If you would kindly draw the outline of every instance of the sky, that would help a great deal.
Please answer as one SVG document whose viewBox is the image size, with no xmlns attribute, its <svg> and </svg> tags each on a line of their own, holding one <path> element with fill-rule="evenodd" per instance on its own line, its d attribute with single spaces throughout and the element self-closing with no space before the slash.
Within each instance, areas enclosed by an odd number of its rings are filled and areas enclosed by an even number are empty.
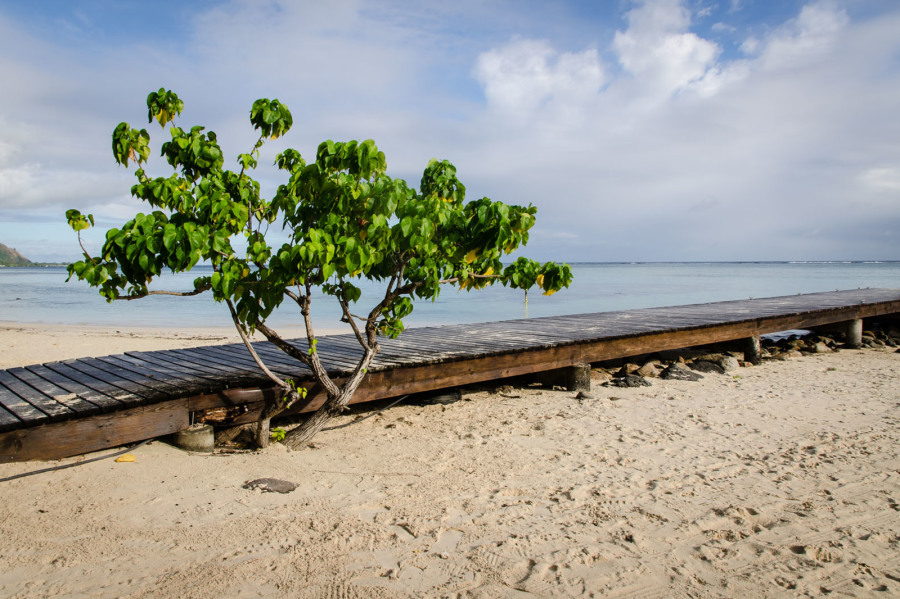
<svg viewBox="0 0 900 599">
<path fill-rule="evenodd" d="M 265 145 L 257 175 L 269 197 L 284 179 L 271 165 L 278 152 L 292 146 L 310 160 L 321 140 L 374 139 L 387 158 L 389 174 L 416 186 L 430 157 L 453 161 L 470 200 L 485 196 L 511 204 L 534 204 L 539 213 L 525 254 L 536 259 L 576 262 L 827 260 L 900 260 L 900 4 L 894 0 L 466 0 L 444 1 L 170 0 L 0 0 L 0 241 L 36 261 L 68 261 L 80 257 L 76 236 L 64 223 L 67 208 L 93 213 L 99 226 L 84 235 L 91 252 L 100 248 L 104 231 L 149 208 L 129 196 L 134 174 L 113 161 L 109 136 L 121 120 L 149 130 L 154 153 L 147 171 L 152 175 L 170 174 L 157 151 L 169 134 L 146 120 L 146 95 L 162 87 L 176 91 L 186 105 L 178 124 L 215 130 L 228 162 L 256 141 L 248 116 L 255 98 L 277 98 L 291 109 L 295 126 L 285 137 Z"/>
</svg>

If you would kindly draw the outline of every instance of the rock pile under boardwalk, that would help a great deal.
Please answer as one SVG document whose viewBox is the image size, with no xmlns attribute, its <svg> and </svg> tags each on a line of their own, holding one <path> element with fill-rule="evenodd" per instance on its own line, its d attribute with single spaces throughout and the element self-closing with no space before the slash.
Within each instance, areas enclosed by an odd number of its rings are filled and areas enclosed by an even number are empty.
<svg viewBox="0 0 900 599">
<path fill-rule="evenodd" d="M 596 365 L 592 370 L 592 380 L 605 386 L 628 387 L 649 386 L 654 378 L 669 380 L 699 380 L 708 374 L 727 374 L 752 365 L 741 352 L 731 351 L 713 352 L 695 348 L 688 348 L 624 360 L 620 360 Z M 813 333 L 807 333 L 778 338 L 768 337 L 762 338 L 760 356 L 761 360 L 786 360 L 812 354 L 830 353 L 846 348 L 843 334 L 828 335 Z M 900 327 L 880 327 L 876 325 L 872 330 L 865 330 L 862 335 L 862 348 L 900 348 Z"/>
</svg>

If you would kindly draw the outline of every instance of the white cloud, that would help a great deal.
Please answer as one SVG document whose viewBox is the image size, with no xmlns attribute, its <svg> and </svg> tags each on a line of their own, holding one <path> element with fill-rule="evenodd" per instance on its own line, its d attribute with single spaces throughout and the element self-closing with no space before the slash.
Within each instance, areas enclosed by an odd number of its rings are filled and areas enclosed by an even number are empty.
<svg viewBox="0 0 900 599">
<path fill-rule="evenodd" d="M 861 181 L 866 188 L 874 191 L 895 193 L 900 192 L 900 167 L 881 167 L 868 169 L 860 175 Z M 893 199 L 900 201 L 900 196 Z"/>
<path fill-rule="evenodd" d="M 845 231 L 864 231 L 863 222 L 900 219 L 900 203 L 892 207 L 862 199 L 860 181 L 882 193 L 895 184 L 895 171 L 874 170 L 860 178 L 860 165 L 895 155 L 900 164 L 900 130 L 894 114 L 900 97 L 900 79 L 889 58 L 900 49 L 900 40 L 888 33 L 900 24 L 898 16 L 852 26 L 843 12 L 827 3 L 809 4 L 794 18 L 758 40 L 748 59 L 723 61 L 717 45 L 690 31 L 690 13 L 678 1 L 643 1 L 627 15 L 628 28 L 616 33 L 612 46 L 626 71 L 583 100 L 564 126 L 547 130 L 544 124 L 557 122 L 547 103 L 522 105 L 528 126 L 513 130 L 485 120 L 477 131 L 486 141 L 469 162 L 479 178 L 494 181 L 491 188 L 511 199 L 526 197 L 540 206 L 539 223 L 555 231 L 570 226 L 582 232 L 568 247 L 590 259 L 656 259 L 688 256 L 694 259 L 791 259 L 806 251 L 805 259 L 856 251 L 871 256 L 871 243 L 839 238 Z M 558 242 L 535 234 L 533 243 L 556 247 Z M 555 46 L 541 44 L 542 53 L 551 56 Z M 857 223 L 845 229 L 834 223 Z M 900 257 L 893 249 L 885 257 Z M 807 223 L 801 231 L 795 222 Z"/>
<path fill-rule="evenodd" d="M 744 40 L 740 46 L 740 50 L 746 55 L 750 56 L 757 55 L 762 45 L 759 39 L 751 36 Z"/>
<path fill-rule="evenodd" d="M 737 28 L 731 25 L 721 22 L 715 22 L 711 27 L 712 30 L 718 32 L 724 32 L 733 33 L 737 31 Z"/>
<path fill-rule="evenodd" d="M 790 68 L 801 67 L 823 57 L 832 50 L 838 34 L 850 22 L 845 12 L 836 8 L 833 2 L 823 1 L 805 5 L 798 16 L 776 30 L 764 43 L 761 59 L 763 66 L 770 68 Z"/>
<path fill-rule="evenodd" d="M 556 52 L 547 41 L 520 39 L 479 55 L 474 70 L 474 76 L 483 85 L 486 98 L 491 109 L 514 116 L 527 115 L 548 103 L 555 102 L 565 105 L 576 104 L 595 95 L 604 83 L 604 70 L 596 50 L 588 49 L 578 53 Z"/>
<path fill-rule="evenodd" d="M 616 32 L 613 45 L 622 66 L 631 73 L 644 89 L 647 96 L 662 99 L 688 87 L 716 77 L 715 62 L 722 50 L 716 44 L 688 31 L 690 23 L 690 12 L 677 0 L 644 0 L 627 14 L 628 29 Z"/>
</svg>

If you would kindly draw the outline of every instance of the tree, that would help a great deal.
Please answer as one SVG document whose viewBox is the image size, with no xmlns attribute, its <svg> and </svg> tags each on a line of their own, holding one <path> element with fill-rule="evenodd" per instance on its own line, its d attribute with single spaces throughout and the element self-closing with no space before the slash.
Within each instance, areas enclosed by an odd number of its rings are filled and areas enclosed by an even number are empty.
<svg viewBox="0 0 900 599">
<path fill-rule="evenodd" d="M 69 277 L 85 281 L 109 301 L 138 299 L 157 294 L 194 295 L 209 291 L 217 302 L 226 303 L 235 327 L 261 370 L 280 389 L 280 398 L 265 404 L 255 433 L 261 447 L 269 441 L 269 420 L 304 398 L 306 389 L 269 371 L 249 341 L 255 330 L 284 352 L 308 366 L 328 397 L 319 410 L 282 440 L 291 448 L 300 447 L 348 404 L 379 349 L 378 336 L 397 337 L 404 329 L 403 319 L 412 312 L 414 299 L 436 299 L 445 284 L 472 291 L 497 283 L 524 289 L 537 285 L 548 295 L 570 284 L 573 276 L 567 264 L 540 263 L 520 257 L 505 268 L 500 259 L 526 243 L 537 212 L 533 206 L 511 206 L 485 198 L 465 203 L 465 189 L 451 163 L 432 159 L 425 169 L 418 191 L 387 175 L 385 157 L 373 141 L 323 142 L 309 165 L 296 150 L 288 149 L 276 156 L 276 165 L 288 175 L 271 200 L 260 197 L 260 185 L 248 173 L 256 167 L 264 141 L 282 136 L 292 126 L 292 115 L 279 100 L 258 99 L 251 107 L 250 122 L 260 135 L 250 152 L 238 155 L 239 171 L 226 170 L 215 133 L 197 125 L 188 130 L 170 125 L 171 140 L 161 144 L 161 154 L 175 171 L 168 176 L 151 177 L 143 168 L 150 155 L 148 132 L 120 122 L 112 134 L 112 149 L 117 164 L 137 166 L 131 194 L 154 208 L 107 232 L 99 257 L 85 250 L 79 232 L 95 224 L 92 216 L 69 209 L 67 221 L 78 234 L 84 258 L 68 266 Z M 354 369 L 342 385 L 331 378 L 320 361 L 311 315 L 311 300 L 314 287 L 335 298 L 362 351 Z M 290 343 L 266 324 L 267 317 L 284 302 L 294 303 L 306 327 L 306 348 Z M 202 261 L 212 265 L 212 276 L 198 276 L 190 292 L 150 290 L 151 281 L 165 271 L 185 273 Z M 148 119 L 164 128 L 183 110 L 183 102 L 171 91 L 160 89 L 147 97 Z M 358 316 L 361 278 L 380 283 L 384 289 L 367 311 Z M 266 236 L 271 224 L 280 224 L 289 239 L 278 246 Z M 243 237 L 247 251 L 237 252 L 232 242 Z"/>
</svg>

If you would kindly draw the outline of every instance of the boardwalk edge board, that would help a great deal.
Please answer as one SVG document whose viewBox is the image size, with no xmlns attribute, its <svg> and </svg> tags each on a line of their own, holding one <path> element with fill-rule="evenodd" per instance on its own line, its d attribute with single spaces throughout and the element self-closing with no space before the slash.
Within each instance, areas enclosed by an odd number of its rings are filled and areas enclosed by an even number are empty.
<svg viewBox="0 0 900 599">
<path fill-rule="evenodd" d="M 399 339 L 383 339 L 381 351 L 352 401 L 357 403 L 613 359 L 763 335 L 793 329 L 817 327 L 900 313 L 900 289 L 861 289 L 690 305 L 408 329 Z M 247 405 L 243 421 L 253 421 L 266 398 L 276 391 L 240 343 L 182 349 L 128 353 L 0 370 L 0 462 L 59 458 L 169 434 L 187 427 L 193 413 L 214 408 Z M 253 344 L 275 372 L 311 389 L 306 402 L 295 411 L 314 411 L 325 399 L 307 367 L 263 341 Z M 356 360 L 354 336 L 350 334 L 320 337 L 319 352 L 327 370 L 340 379 L 351 372 Z M 291 340 L 305 348 L 306 339 Z"/>
</svg>

